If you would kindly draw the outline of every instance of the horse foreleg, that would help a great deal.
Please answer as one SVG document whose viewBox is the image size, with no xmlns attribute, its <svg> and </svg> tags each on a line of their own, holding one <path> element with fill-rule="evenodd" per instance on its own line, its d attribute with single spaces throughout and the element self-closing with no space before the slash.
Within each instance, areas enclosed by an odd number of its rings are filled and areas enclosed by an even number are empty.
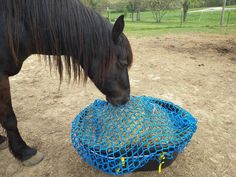
<svg viewBox="0 0 236 177">
<path fill-rule="evenodd" d="M 24 141 L 21 136 L 17 127 L 17 120 L 12 107 L 10 90 L 10 86 L 8 76 L 0 74 L 0 122 L 2 126 L 6 131 L 8 139 L 9 147 L 10 150 L 14 156 L 14 157 L 23 162 L 24 165 L 29 166 L 39 163 L 43 158 L 43 156 L 41 153 L 37 153 L 37 150 L 28 146 Z"/>
</svg>

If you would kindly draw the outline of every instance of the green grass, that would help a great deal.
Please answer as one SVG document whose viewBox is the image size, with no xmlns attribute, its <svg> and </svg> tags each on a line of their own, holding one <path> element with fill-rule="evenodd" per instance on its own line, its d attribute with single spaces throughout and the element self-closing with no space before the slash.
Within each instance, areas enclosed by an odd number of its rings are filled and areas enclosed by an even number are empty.
<svg viewBox="0 0 236 177">
<path fill-rule="evenodd" d="M 192 33 L 197 32 L 219 34 L 236 34 L 236 10 L 230 11 L 225 11 L 225 26 L 220 28 L 220 22 L 221 12 L 201 12 L 189 13 L 187 19 L 185 23 L 181 25 L 180 18 L 181 20 L 181 10 L 179 9 L 177 10 L 172 10 L 168 11 L 166 15 L 163 18 L 161 23 L 156 23 L 152 13 L 148 11 L 146 12 L 141 12 L 141 21 L 137 22 L 132 22 L 130 17 L 126 17 L 126 25 L 125 32 L 129 35 L 139 36 L 162 35 L 168 33 L 188 33 L 188 32 Z M 110 14 L 110 19 L 114 22 L 117 17 L 123 13 L 116 13 L 114 12 Z M 197 9 L 189 9 L 192 11 Z M 229 6 L 232 7 L 236 7 L 236 6 Z"/>
<path fill-rule="evenodd" d="M 228 6 L 226 7 L 232 8 L 236 8 L 236 5 L 231 5 L 233 6 Z"/>
</svg>

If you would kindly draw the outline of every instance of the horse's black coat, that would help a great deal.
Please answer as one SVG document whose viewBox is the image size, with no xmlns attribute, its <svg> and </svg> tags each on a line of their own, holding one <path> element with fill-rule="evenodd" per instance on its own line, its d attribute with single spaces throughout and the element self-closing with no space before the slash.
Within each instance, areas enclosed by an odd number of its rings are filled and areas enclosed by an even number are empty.
<svg viewBox="0 0 236 177">
<path fill-rule="evenodd" d="M 114 104 L 124 104 L 129 100 L 130 92 L 128 69 L 131 65 L 132 61 L 132 52 L 129 42 L 123 33 L 124 25 L 124 16 L 120 16 L 114 25 L 113 25 L 94 11 L 86 7 L 78 0 L 1 0 L 0 5 L 0 122 L 6 130 L 8 136 L 10 149 L 16 158 L 23 161 L 33 156 L 36 152 L 36 150 L 27 146 L 21 137 L 17 127 L 16 117 L 12 107 L 10 91 L 10 86 L 8 77 L 15 75 L 19 72 L 25 59 L 26 59 L 32 54 L 41 54 L 45 56 L 49 62 L 50 66 L 55 65 L 59 73 L 61 80 L 62 78 L 64 69 L 70 79 L 72 76 L 75 80 L 79 80 L 82 72 L 83 72 L 85 82 L 88 76 L 101 92 L 106 95 L 108 101 Z"/>
</svg>

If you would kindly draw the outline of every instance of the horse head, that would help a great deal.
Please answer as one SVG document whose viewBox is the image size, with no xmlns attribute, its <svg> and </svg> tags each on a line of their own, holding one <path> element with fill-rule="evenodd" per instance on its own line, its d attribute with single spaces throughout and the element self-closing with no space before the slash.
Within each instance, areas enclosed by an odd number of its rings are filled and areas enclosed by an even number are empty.
<svg viewBox="0 0 236 177">
<path fill-rule="evenodd" d="M 128 70 L 132 63 L 132 52 L 130 44 L 126 37 L 123 33 L 124 27 L 124 17 L 122 14 L 116 21 L 111 31 L 111 36 L 112 44 L 111 51 L 109 51 L 110 55 L 109 64 L 108 68 L 104 74 L 102 79 L 97 79 L 95 76 L 99 66 L 98 62 L 93 63 L 89 74 L 91 79 L 95 84 L 100 91 L 106 96 L 107 101 L 114 105 L 120 105 L 124 104 L 129 101 L 130 95 L 130 86 Z M 95 61 L 100 61 L 99 59 Z"/>
</svg>

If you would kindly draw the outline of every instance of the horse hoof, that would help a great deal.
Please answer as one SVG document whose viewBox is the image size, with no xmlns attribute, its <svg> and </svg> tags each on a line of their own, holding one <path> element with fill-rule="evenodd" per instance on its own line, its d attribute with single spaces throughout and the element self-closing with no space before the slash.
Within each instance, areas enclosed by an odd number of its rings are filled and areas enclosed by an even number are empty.
<svg viewBox="0 0 236 177">
<path fill-rule="evenodd" d="M 29 159 L 22 162 L 23 165 L 27 167 L 33 166 L 41 162 L 44 158 L 44 156 L 41 152 L 37 151 L 37 153 Z"/>
<path fill-rule="evenodd" d="M 8 142 L 6 137 L 2 137 L 5 139 L 0 143 L 0 151 L 8 148 Z"/>
</svg>

